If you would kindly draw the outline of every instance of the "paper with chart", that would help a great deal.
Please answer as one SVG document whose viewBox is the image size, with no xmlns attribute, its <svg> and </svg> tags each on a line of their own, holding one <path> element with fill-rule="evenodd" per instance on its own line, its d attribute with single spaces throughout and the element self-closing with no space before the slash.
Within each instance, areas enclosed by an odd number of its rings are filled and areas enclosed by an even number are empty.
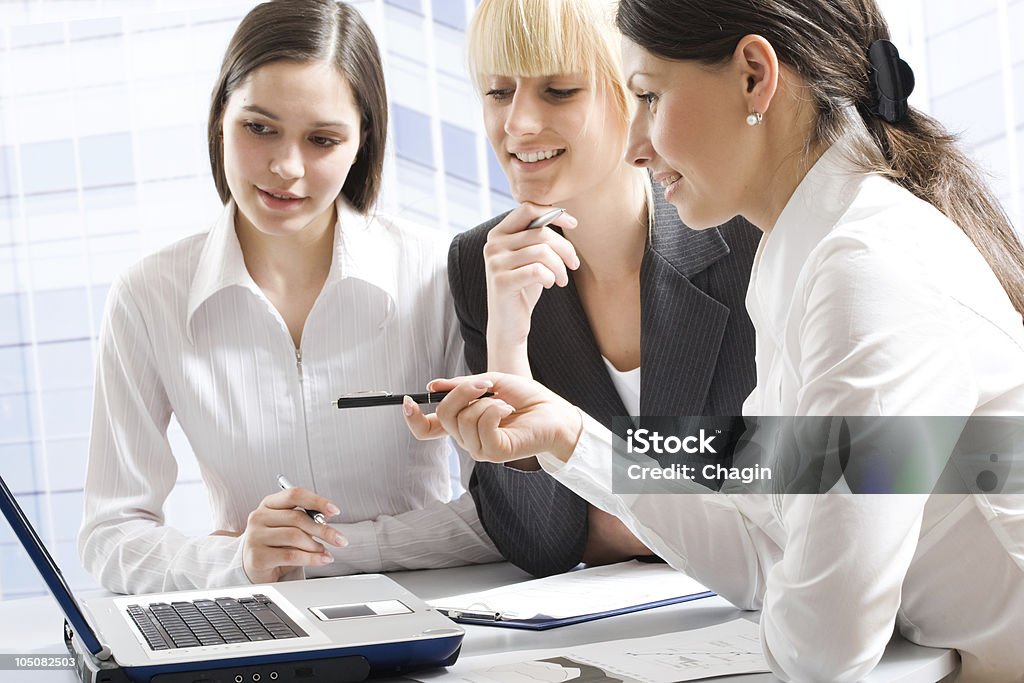
<svg viewBox="0 0 1024 683">
<path fill-rule="evenodd" d="M 673 683 L 721 676 L 768 672 L 769 668 L 762 653 L 758 625 L 742 618 L 700 629 L 643 638 L 610 641 L 554 650 L 533 650 L 462 658 L 446 672 L 416 674 L 414 678 L 427 683 L 633 683 Z"/>
<path fill-rule="evenodd" d="M 632 561 L 575 571 L 480 592 L 429 600 L 437 608 L 496 612 L 509 619 L 528 619 L 541 615 L 557 619 L 587 614 L 593 614 L 709 591 L 702 584 L 665 564 Z"/>
</svg>

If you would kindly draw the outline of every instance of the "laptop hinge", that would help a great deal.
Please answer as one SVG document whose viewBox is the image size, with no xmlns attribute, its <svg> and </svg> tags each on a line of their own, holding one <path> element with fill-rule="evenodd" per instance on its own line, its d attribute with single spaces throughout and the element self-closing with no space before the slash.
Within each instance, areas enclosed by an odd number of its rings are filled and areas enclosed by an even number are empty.
<svg viewBox="0 0 1024 683">
<path fill-rule="evenodd" d="M 69 623 L 65 620 L 64 629 L 64 641 L 68 652 L 75 658 L 75 669 L 78 676 L 83 683 L 130 683 L 129 678 L 117 663 L 110 649 L 104 645 L 99 653 L 92 654 L 84 645 L 74 632 Z"/>
</svg>

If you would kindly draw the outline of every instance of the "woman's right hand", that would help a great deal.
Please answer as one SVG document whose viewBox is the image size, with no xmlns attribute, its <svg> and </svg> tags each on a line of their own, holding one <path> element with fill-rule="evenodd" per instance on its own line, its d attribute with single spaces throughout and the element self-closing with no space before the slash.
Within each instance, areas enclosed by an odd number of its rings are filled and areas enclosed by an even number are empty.
<svg viewBox="0 0 1024 683">
<path fill-rule="evenodd" d="M 533 220 L 551 211 L 553 207 L 524 203 L 510 213 L 488 233 L 488 238 L 483 250 L 486 278 L 488 317 L 487 329 L 488 369 L 529 375 L 526 347 L 532 313 L 543 289 L 568 285 L 569 279 L 568 270 L 579 268 L 580 261 L 573 246 L 565 237 L 550 229 L 526 229 Z M 567 212 L 549 222 L 564 229 L 574 229 L 578 221 Z"/>
<path fill-rule="evenodd" d="M 435 379 L 428 384 L 428 391 L 449 391 L 448 395 L 438 404 L 434 414 L 427 415 L 407 396 L 402 404 L 407 426 L 416 438 L 422 440 L 439 438 L 448 435 L 475 460 L 489 462 L 510 462 L 547 452 L 564 462 L 571 458 L 583 429 L 583 418 L 579 409 L 536 381 L 511 374 L 490 372 L 485 374 L 447 379 Z"/>
<path fill-rule="evenodd" d="M 344 547 L 348 543 L 341 534 L 329 525 L 316 523 L 300 508 L 322 511 L 325 517 L 332 517 L 341 511 L 328 500 L 306 489 L 295 486 L 264 497 L 257 509 L 248 516 L 246 529 L 243 533 L 243 567 L 246 575 L 252 583 L 268 583 L 278 581 L 289 571 L 297 567 L 320 566 L 333 562 L 333 555 L 314 537 L 338 547 Z"/>
</svg>

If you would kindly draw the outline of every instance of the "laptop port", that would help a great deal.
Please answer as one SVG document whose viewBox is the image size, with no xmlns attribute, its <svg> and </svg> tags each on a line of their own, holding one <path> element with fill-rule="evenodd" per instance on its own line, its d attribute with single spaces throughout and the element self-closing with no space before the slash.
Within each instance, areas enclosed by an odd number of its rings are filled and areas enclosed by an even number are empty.
<svg viewBox="0 0 1024 683">
<path fill-rule="evenodd" d="M 244 679 L 242 675 L 241 674 L 237 675 L 236 675 L 234 679 L 235 683 L 242 683 Z"/>
<path fill-rule="evenodd" d="M 271 673 L 270 671 L 269 678 L 272 680 L 277 680 L 278 678 L 278 674 L 276 671 L 272 671 Z"/>
<path fill-rule="evenodd" d="M 261 680 L 261 674 L 257 673 L 253 673 L 252 678 L 253 682 L 257 682 Z"/>
</svg>

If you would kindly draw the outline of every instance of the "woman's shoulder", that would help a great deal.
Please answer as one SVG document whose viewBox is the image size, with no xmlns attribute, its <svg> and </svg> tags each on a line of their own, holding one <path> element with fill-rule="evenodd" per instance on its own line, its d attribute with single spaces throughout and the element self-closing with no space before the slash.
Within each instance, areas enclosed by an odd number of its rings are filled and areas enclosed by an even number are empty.
<svg viewBox="0 0 1024 683">
<path fill-rule="evenodd" d="M 209 233 L 203 232 L 184 237 L 145 256 L 115 278 L 111 291 L 126 294 L 136 298 L 146 298 L 163 297 L 186 292 L 191 285 L 204 247 L 207 241 Z"/>
<path fill-rule="evenodd" d="M 450 232 L 438 226 L 401 216 L 384 213 L 375 213 L 368 217 L 366 225 L 375 242 L 380 241 L 380 246 L 390 249 L 397 260 L 402 262 L 427 260 L 432 261 L 443 261 L 452 236 Z"/>
<path fill-rule="evenodd" d="M 869 176 L 863 181 L 855 199 L 819 246 L 819 253 L 856 252 L 864 256 L 898 260 L 908 269 L 934 269 L 936 264 L 967 263 L 981 259 L 976 249 L 961 229 L 938 209 L 895 183 L 879 176 Z"/>
<path fill-rule="evenodd" d="M 865 181 L 857 199 L 831 232 L 819 244 L 811 258 L 812 268 L 818 275 L 845 280 L 850 288 L 867 287 L 883 292 L 900 293 L 908 306 L 913 298 L 921 307 L 935 307 L 956 301 L 956 306 L 1010 326 L 1019 326 L 1019 318 L 991 268 L 977 248 L 960 227 L 934 206 L 892 182 L 880 177 L 868 177 Z"/>
</svg>

